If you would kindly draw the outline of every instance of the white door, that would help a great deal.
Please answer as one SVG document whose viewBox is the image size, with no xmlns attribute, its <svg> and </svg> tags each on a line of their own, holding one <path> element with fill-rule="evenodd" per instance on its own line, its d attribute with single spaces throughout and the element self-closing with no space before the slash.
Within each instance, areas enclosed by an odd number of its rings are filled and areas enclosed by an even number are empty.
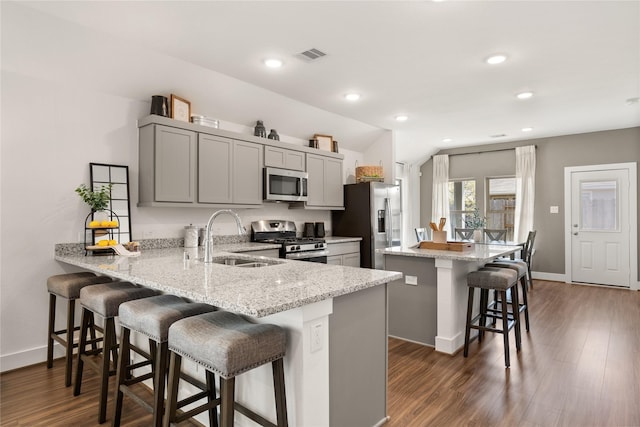
<svg viewBox="0 0 640 427">
<path fill-rule="evenodd" d="M 612 169 L 608 170 L 578 171 L 571 172 L 571 281 L 578 282 L 630 287 L 630 218 L 629 201 L 630 189 L 628 169 Z"/>
</svg>

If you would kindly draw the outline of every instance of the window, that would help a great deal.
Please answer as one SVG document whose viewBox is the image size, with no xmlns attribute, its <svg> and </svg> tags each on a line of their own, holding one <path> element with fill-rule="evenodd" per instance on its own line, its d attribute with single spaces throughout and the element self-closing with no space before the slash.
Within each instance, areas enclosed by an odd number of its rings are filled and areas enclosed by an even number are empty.
<svg viewBox="0 0 640 427">
<path fill-rule="evenodd" d="M 507 229 L 507 240 L 513 240 L 514 222 L 515 214 L 515 177 L 508 177 L 504 178 L 487 178 L 488 195 L 487 206 L 487 228 L 492 229 Z"/>
<path fill-rule="evenodd" d="M 454 228 L 466 228 L 465 225 L 464 220 L 467 215 L 471 216 L 477 205 L 476 202 L 476 180 L 464 180 L 460 181 L 449 181 L 449 193 L 450 229 L 453 236 Z"/>
</svg>

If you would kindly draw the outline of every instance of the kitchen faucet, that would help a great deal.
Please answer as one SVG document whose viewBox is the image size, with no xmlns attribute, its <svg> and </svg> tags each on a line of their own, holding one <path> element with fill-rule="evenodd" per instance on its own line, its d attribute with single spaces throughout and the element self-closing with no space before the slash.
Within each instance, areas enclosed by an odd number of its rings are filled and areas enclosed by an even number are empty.
<svg viewBox="0 0 640 427">
<path fill-rule="evenodd" d="M 205 234 L 205 242 L 204 263 L 212 263 L 213 257 L 213 239 L 211 234 L 211 230 L 214 219 L 220 215 L 225 213 L 231 215 L 235 219 L 237 227 L 238 235 L 245 235 L 246 231 L 242 225 L 241 220 L 238 214 L 233 211 L 229 209 L 225 209 L 214 212 L 209 219 L 206 227 Z"/>
</svg>

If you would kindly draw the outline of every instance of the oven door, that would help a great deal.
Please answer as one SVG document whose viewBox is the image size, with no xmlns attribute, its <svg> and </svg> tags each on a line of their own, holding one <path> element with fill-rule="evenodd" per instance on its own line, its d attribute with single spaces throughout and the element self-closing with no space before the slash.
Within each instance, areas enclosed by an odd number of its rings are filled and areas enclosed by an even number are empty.
<svg viewBox="0 0 640 427">
<path fill-rule="evenodd" d="M 328 250 L 322 250 L 318 251 L 312 251 L 289 253 L 285 255 L 286 260 L 287 259 L 304 261 L 322 263 L 326 264 L 327 260 Z"/>
<path fill-rule="evenodd" d="M 264 186 L 263 199 L 269 201 L 305 201 L 308 199 L 307 194 L 307 178 L 308 176 L 306 172 L 296 171 L 274 168 L 264 168 Z"/>
</svg>

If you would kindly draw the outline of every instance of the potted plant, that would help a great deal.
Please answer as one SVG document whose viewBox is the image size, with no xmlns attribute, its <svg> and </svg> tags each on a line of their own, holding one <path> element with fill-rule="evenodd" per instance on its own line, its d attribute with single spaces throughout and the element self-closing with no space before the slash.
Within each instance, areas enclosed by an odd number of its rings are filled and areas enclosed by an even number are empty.
<svg viewBox="0 0 640 427">
<path fill-rule="evenodd" d="M 464 221 L 466 228 L 474 229 L 474 241 L 478 242 L 482 241 L 483 233 L 483 229 L 486 225 L 486 217 L 480 216 L 479 210 L 476 206 L 471 216 L 465 216 Z"/>
<path fill-rule="evenodd" d="M 76 188 L 74 192 L 78 193 L 82 200 L 90 206 L 92 212 L 95 212 L 107 209 L 110 200 L 112 184 L 105 185 L 100 188 L 100 190 L 93 191 L 84 184 L 82 184 Z"/>
</svg>

